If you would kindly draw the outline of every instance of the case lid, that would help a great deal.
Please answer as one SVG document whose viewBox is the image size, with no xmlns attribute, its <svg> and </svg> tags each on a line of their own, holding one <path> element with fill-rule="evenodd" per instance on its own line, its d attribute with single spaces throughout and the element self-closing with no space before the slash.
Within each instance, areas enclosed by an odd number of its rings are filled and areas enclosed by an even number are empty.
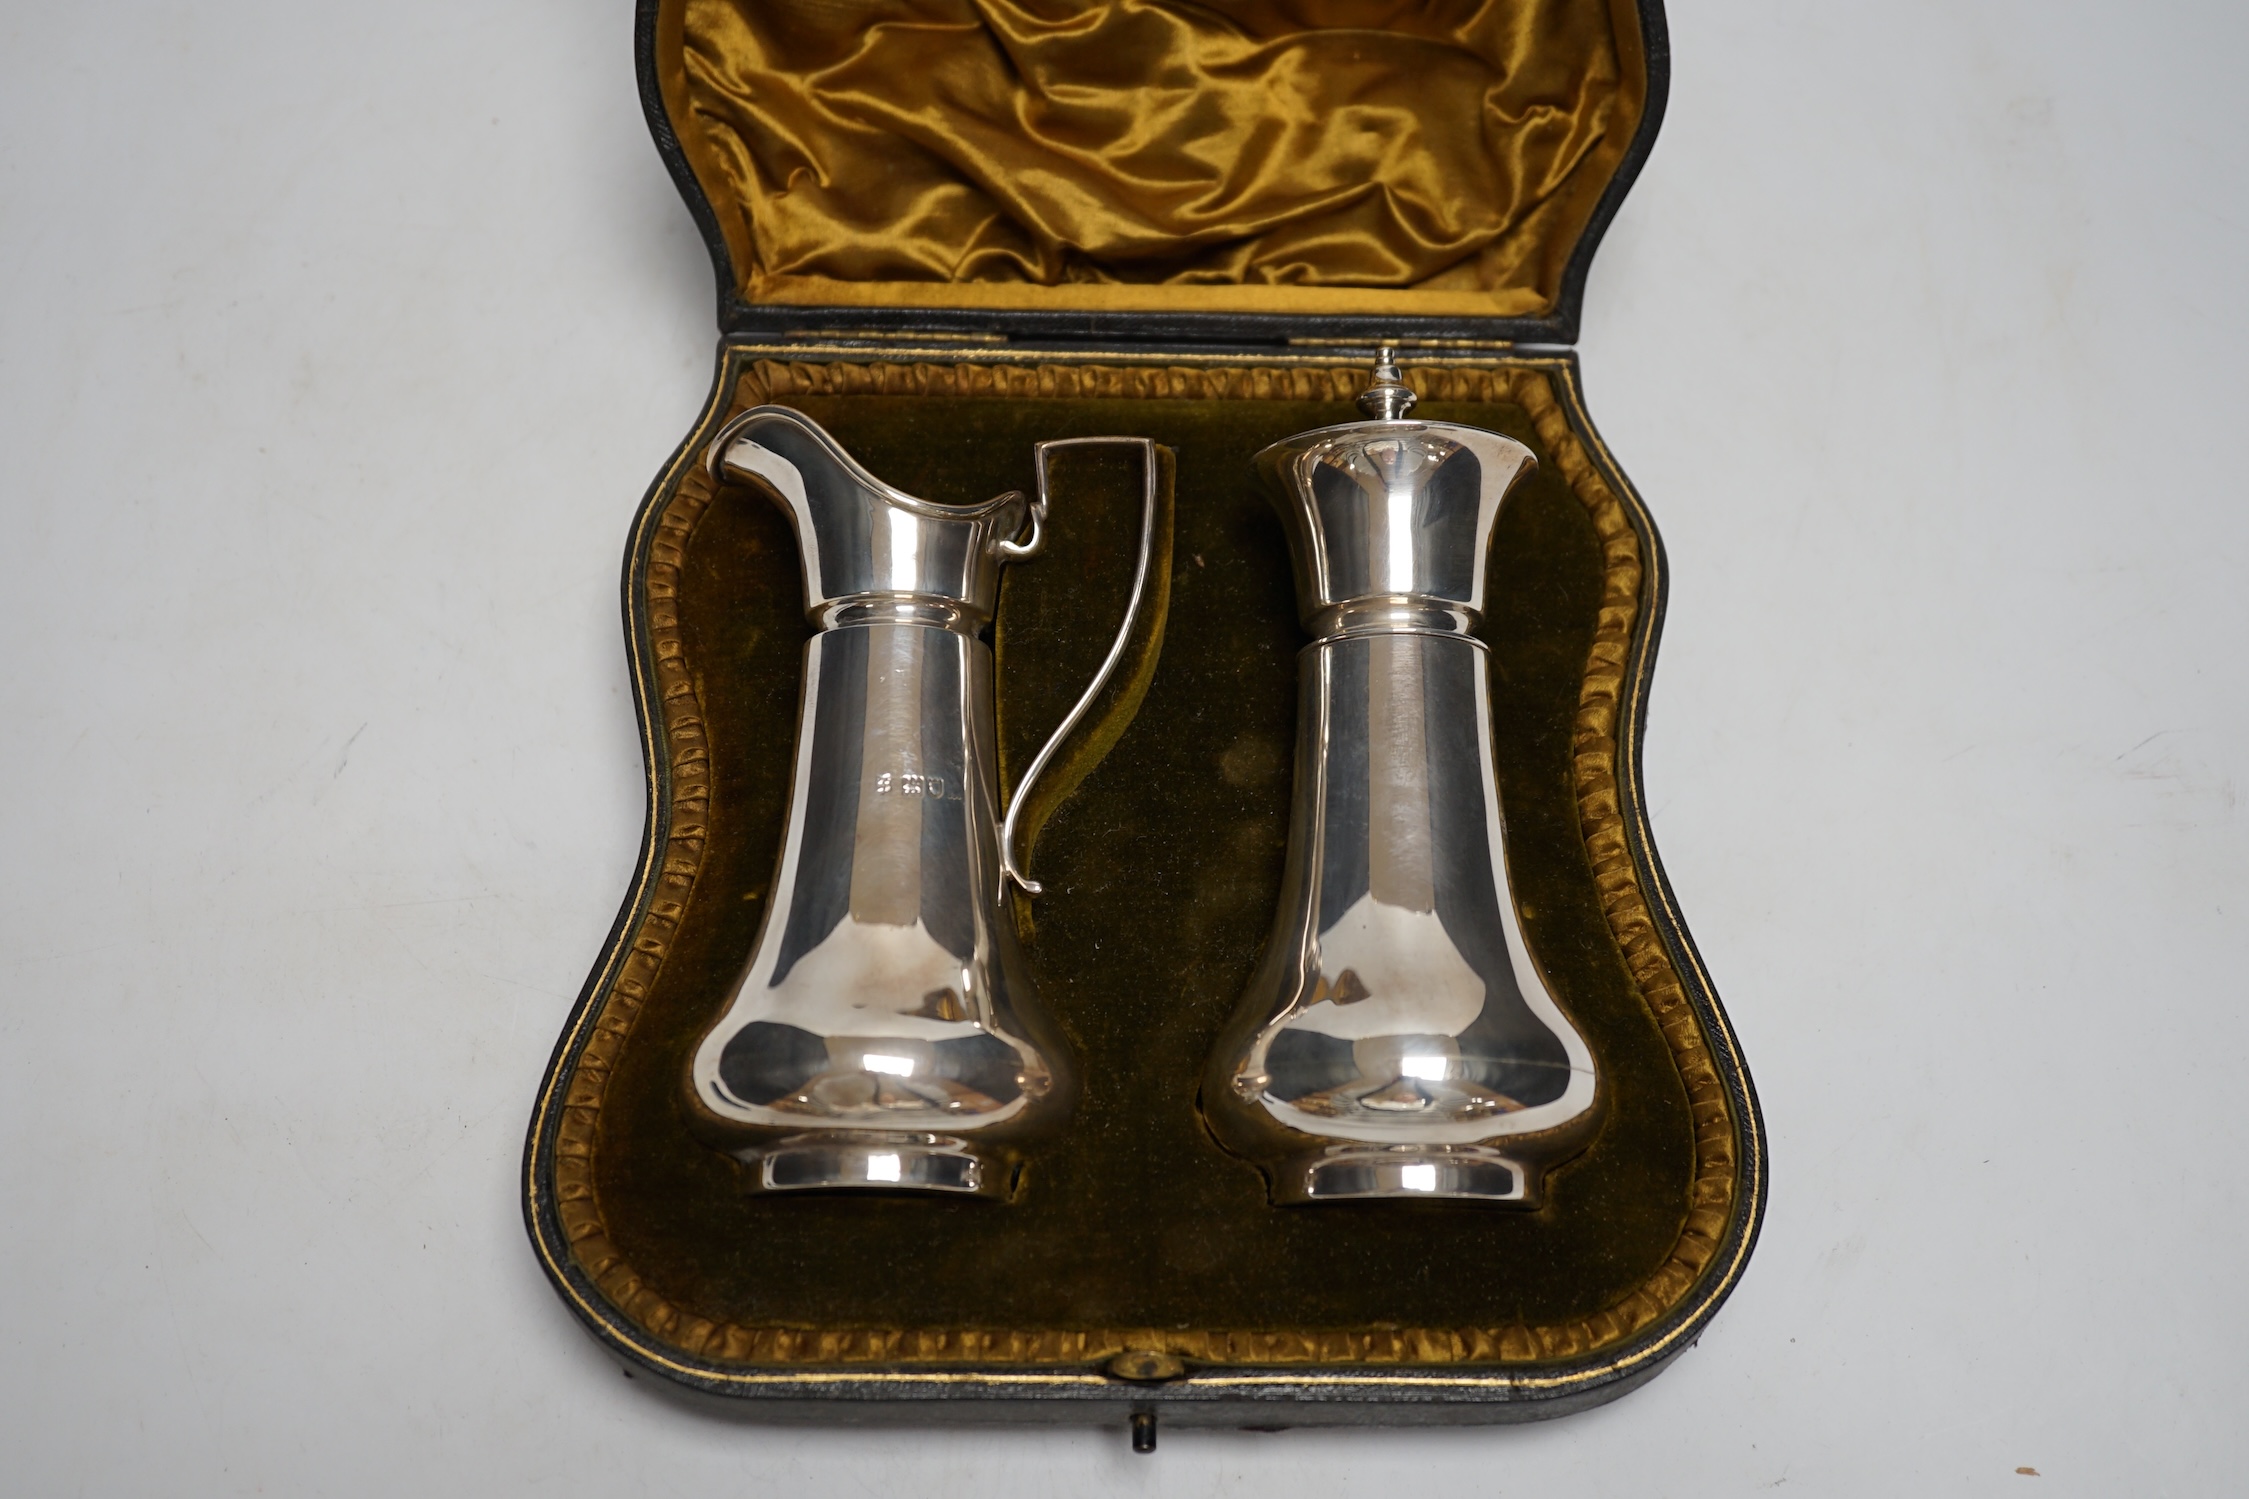
<svg viewBox="0 0 2249 1499">
<path fill-rule="evenodd" d="M 1025 337 L 1246 341 L 1375 336 L 1567 342 L 1574 339 L 1587 264 L 1659 125 L 1667 66 L 1659 0 L 1154 0 L 641 0 L 641 87 L 657 140 L 714 253 L 725 333 L 965 332 Z"/>
</svg>

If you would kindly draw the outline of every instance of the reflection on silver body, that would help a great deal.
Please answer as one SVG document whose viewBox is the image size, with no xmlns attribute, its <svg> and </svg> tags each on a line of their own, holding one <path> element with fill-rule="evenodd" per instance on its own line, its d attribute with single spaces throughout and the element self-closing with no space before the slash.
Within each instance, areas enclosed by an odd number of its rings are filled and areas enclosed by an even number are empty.
<svg viewBox="0 0 2249 1499">
<path fill-rule="evenodd" d="M 1065 1116 L 1075 1088 L 1067 1054 L 1038 1009 L 1005 905 L 1007 879 L 1035 895 L 999 825 L 992 652 L 978 635 L 994 613 L 1001 564 L 1034 556 L 1042 542 L 1048 450 L 1083 443 L 1137 443 L 1147 466 L 1141 557 L 1125 625 L 1101 672 L 1017 789 L 1016 806 L 1120 658 L 1145 590 L 1155 490 L 1154 446 L 1141 439 L 1074 439 L 1037 447 L 1038 499 L 1011 492 L 975 506 L 942 506 L 899 492 L 870 475 L 807 417 L 784 407 L 759 407 L 731 421 L 708 449 L 713 476 L 756 482 L 789 516 L 801 550 L 808 615 L 818 629 L 807 645 L 789 813 L 771 903 L 743 979 L 692 1058 L 692 1089 L 765 1190 L 862 1187 L 1008 1195 L 1019 1143 Z"/>
<path fill-rule="evenodd" d="M 1314 641 L 1302 652 L 1295 794 L 1281 907 L 1266 953 L 1205 1080 L 1205 1113 L 1226 1145 L 1268 1169 L 1276 1202 L 1444 1197 L 1536 1205 L 1545 1167 L 1582 1145 L 1596 1119 L 1597 1085 L 1591 1055 L 1529 955 L 1509 881 L 1493 760 L 1485 647 L 1471 635 L 1483 609 L 1486 557 L 1503 496 L 1535 460 L 1522 444 L 1480 429 L 1405 419 L 1413 402 L 1385 351 L 1375 386 L 1359 399 L 1371 420 L 1299 434 L 1257 455 L 1290 537 L 1301 616 Z"/>
</svg>

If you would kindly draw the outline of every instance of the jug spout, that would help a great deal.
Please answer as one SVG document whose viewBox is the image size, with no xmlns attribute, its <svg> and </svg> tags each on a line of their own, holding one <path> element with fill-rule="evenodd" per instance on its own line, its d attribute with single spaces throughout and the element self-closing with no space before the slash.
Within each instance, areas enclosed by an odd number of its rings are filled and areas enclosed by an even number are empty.
<svg viewBox="0 0 2249 1499">
<path fill-rule="evenodd" d="M 1021 491 L 1010 491 L 976 505 L 939 505 L 895 489 L 870 473 L 817 424 L 789 407 L 765 406 L 741 414 L 711 444 L 707 459 L 714 479 L 754 480 L 767 490 L 788 518 L 800 547 L 807 615 L 819 626 L 924 606 L 973 630 L 991 619 L 1003 564 L 1035 555 L 1041 539 L 1032 503 Z"/>
<path fill-rule="evenodd" d="M 1592 1058 L 1527 945 L 1505 858 L 1504 820 L 1494 768 L 1485 646 L 1474 634 L 1484 610 L 1486 559 L 1502 501 L 1534 461 L 1528 449 L 1497 432 L 1407 419 L 1413 401 L 1386 354 L 1362 406 L 1372 419 L 1308 432 L 1269 447 L 1256 460 L 1289 535 L 1301 618 L 1313 640 L 1302 652 L 1296 782 L 1282 903 L 1263 960 L 1205 1077 L 1204 1110 L 1223 1144 L 1266 1169 L 1276 1202 L 1423 1196 L 1537 1205 L 1546 1168 L 1582 1145 L 1595 1122 L 1600 1089 Z"/>
</svg>

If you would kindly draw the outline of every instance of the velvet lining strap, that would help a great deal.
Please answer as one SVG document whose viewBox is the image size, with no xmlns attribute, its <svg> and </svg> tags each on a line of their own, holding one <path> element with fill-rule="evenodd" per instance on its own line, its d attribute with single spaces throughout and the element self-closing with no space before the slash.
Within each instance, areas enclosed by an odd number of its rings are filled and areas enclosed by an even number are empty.
<svg viewBox="0 0 2249 1499">
<path fill-rule="evenodd" d="M 1168 0 L 826 0 L 672 0 L 657 38 L 668 109 L 728 240 L 745 297 L 766 302 L 926 305 L 939 287 L 967 293 L 963 305 L 1407 309 L 1523 316 L 1554 305 L 1567 259 L 1626 150 L 1645 104 L 1647 73 L 1630 0 L 1250 0 L 1219 6 Z"/>
</svg>

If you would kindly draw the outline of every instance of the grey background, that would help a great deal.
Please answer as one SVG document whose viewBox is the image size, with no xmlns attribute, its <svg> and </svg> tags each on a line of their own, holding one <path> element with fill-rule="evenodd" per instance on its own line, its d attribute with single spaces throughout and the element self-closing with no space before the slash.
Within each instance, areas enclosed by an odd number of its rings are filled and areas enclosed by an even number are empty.
<svg viewBox="0 0 2249 1499">
<path fill-rule="evenodd" d="M 605 1363 L 538 1277 L 514 1205 L 520 1133 L 547 1053 L 624 888 L 641 829 L 640 773 L 620 643 L 615 574 L 630 512 L 705 394 L 713 339 L 704 255 L 644 135 L 624 4 L 238 1 L 0 10 L 0 1194 L 0 1426 L 11 1492 L 219 1494 L 914 1492 L 1685 1494 L 2222 1494 L 2241 1482 L 2244 1356 L 2245 736 L 2242 456 L 2249 210 L 2240 6 L 2174 3 L 1680 3 L 1670 122 L 1593 272 L 1583 352 L 1592 410 L 1663 525 L 1676 578 L 1645 757 L 1660 848 L 1744 1042 L 1772 1121 L 1773 1207 L 1745 1284 L 1695 1351 L 1624 1403 L 1545 1427 L 1475 1433 L 1171 1434 L 1148 1461 L 1115 1433 L 745 1429 L 683 1411 Z"/>
</svg>

